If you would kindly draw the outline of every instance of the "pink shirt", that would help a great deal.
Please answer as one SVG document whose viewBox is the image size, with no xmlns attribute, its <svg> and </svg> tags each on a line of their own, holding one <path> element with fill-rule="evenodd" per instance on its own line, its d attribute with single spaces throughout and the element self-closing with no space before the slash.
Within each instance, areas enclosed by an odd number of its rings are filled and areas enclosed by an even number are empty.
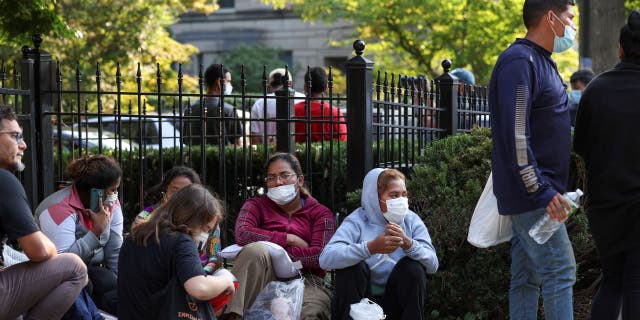
<svg viewBox="0 0 640 320">
<path fill-rule="evenodd" d="M 335 224 L 334 217 L 330 210 L 312 197 L 303 195 L 304 201 L 303 207 L 289 216 L 276 204 L 265 195 L 263 196 L 246 200 L 239 212 L 235 226 L 235 239 L 238 246 L 258 241 L 269 241 L 284 247 L 294 262 L 300 260 L 304 270 L 307 270 L 323 278 L 326 272 L 319 267 L 319 258 L 320 254 L 335 232 Z M 303 239 L 309 244 L 308 248 L 293 246 L 286 246 L 286 237 L 288 233 L 293 234 Z"/>
</svg>

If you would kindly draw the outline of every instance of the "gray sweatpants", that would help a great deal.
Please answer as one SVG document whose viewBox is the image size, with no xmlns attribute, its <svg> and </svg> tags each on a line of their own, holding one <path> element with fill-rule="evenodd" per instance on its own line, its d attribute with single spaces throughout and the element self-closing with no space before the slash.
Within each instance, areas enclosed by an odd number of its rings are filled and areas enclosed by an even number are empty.
<svg viewBox="0 0 640 320">
<path fill-rule="evenodd" d="M 0 320 L 14 319 L 23 314 L 23 319 L 60 319 L 78 296 L 83 287 L 87 284 L 87 269 L 85 264 L 77 255 L 70 253 L 62 253 L 43 262 L 26 262 L 17 264 L 0 271 Z"/>
</svg>

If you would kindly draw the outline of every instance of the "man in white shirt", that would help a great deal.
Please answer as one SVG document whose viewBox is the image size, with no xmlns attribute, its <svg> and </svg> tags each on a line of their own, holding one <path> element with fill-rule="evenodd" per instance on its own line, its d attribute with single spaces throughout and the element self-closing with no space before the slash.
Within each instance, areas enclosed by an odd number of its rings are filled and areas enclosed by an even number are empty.
<svg viewBox="0 0 640 320">
<path fill-rule="evenodd" d="M 292 88 L 291 75 L 283 68 L 278 68 L 271 71 L 269 75 L 269 81 L 268 88 L 271 93 L 267 94 L 266 98 L 259 98 L 254 104 L 251 110 L 251 144 L 259 144 L 264 142 L 265 135 L 269 144 L 275 143 L 276 127 L 276 121 L 266 121 L 266 133 L 265 130 L 265 122 L 263 119 L 276 119 L 276 100 L 274 92 L 283 87 L 285 80 L 289 82 L 289 87 Z M 294 91 L 294 104 L 304 100 L 305 96 L 304 94 L 296 91 Z M 266 101 L 266 109 L 265 106 L 265 99 Z"/>
</svg>

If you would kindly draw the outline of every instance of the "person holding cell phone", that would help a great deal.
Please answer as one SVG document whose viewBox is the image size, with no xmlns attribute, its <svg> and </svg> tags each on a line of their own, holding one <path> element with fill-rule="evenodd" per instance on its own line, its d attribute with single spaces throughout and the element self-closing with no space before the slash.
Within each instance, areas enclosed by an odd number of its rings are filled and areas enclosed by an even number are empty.
<svg viewBox="0 0 640 320">
<path fill-rule="evenodd" d="M 50 195 L 39 204 L 35 211 L 36 218 L 44 234 L 48 236 L 56 246 L 59 252 L 69 252 L 77 254 L 87 264 L 90 282 L 87 288 L 91 293 L 91 297 L 100 309 L 115 314 L 117 306 L 117 267 L 119 250 L 123 242 L 123 215 L 117 192 L 121 181 L 122 171 L 120 167 L 112 158 L 102 155 L 91 155 L 74 160 L 67 167 L 68 177 L 73 181 L 71 185 Z"/>
</svg>

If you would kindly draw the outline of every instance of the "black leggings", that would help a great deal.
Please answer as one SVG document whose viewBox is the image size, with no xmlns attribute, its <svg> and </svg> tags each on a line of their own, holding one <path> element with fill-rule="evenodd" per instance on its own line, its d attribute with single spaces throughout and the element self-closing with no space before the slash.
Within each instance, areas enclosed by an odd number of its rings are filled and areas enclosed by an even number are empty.
<svg viewBox="0 0 640 320">
<path fill-rule="evenodd" d="M 423 318 L 427 292 L 426 287 L 426 269 L 418 262 L 405 256 L 396 264 L 389 277 L 386 285 L 384 297 L 375 297 L 371 295 L 370 284 L 370 271 L 368 265 L 363 261 L 353 266 L 342 269 L 336 270 L 335 287 L 331 308 L 332 320 L 349 320 L 350 305 L 358 302 L 366 297 L 380 304 L 387 316 L 386 320 L 414 320 Z"/>
<path fill-rule="evenodd" d="M 603 277 L 598 291 L 593 300 L 591 312 L 591 320 L 604 320 L 617 319 L 622 308 L 622 320 L 636 319 L 640 319 L 640 248 L 634 248 L 630 250 L 609 256 L 601 259 Z"/>
<path fill-rule="evenodd" d="M 117 277 L 114 272 L 106 268 L 99 266 L 88 266 L 88 274 L 90 283 L 88 287 L 91 297 L 98 308 L 112 314 L 117 314 Z"/>
</svg>

